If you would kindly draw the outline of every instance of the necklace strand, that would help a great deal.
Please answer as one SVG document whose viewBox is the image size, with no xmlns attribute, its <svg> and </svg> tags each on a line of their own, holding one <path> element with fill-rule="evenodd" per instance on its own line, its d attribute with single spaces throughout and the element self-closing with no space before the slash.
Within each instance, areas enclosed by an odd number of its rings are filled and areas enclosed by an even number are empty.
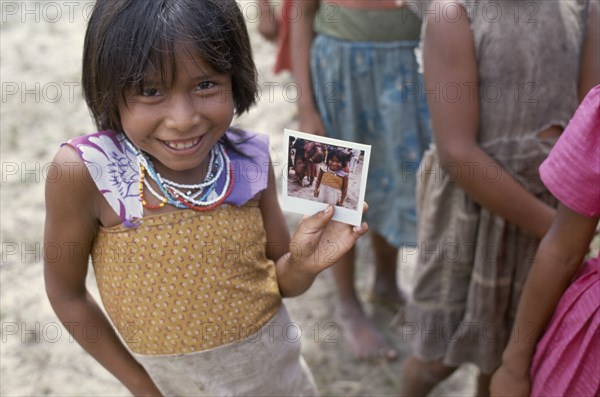
<svg viewBox="0 0 600 397">
<path fill-rule="evenodd" d="M 231 161 L 222 143 L 215 144 L 210 152 L 210 158 L 207 173 L 203 182 L 198 184 L 181 184 L 164 178 L 155 170 L 154 165 L 147 155 L 127 140 L 126 143 L 136 156 L 140 171 L 140 178 L 138 186 L 141 201 L 143 206 L 149 209 L 159 209 L 169 204 L 182 209 L 190 209 L 198 211 L 207 211 L 212 209 L 224 202 L 231 192 L 234 182 L 234 176 Z M 149 205 L 144 196 L 144 186 L 159 201 L 159 205 Z M 224 169 L 227 169 L 224 183 L 218 194 L 217 192 L 217 183 L 222 174 Z M 156 184 L 160 193 L 153 188 L 148 179 L 152 179 Z M 216 194 L 211 200 L 206 199 L 212 194 Z"/>
</svg>

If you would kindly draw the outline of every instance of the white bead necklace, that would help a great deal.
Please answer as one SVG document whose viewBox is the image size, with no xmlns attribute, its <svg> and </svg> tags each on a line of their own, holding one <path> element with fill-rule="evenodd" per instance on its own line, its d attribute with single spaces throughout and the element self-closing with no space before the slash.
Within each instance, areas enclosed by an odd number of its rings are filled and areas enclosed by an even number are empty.
<svg viewBox="0 0 600 397">
<path fill-rule="evenodd" d="M 211 148 L 208 169 L 203 182 L 196 184 L 181 184 L 162 177 L 155 169 L 154 165 L 147 154 L 137 148 L 127 138 L 126 142 L 129 148 L 135 153 L 140 170 L 140 185 L 144 185 L 152 195 L 162 203 L 167 203 L 179 208 L 187 208 L 199 211 L 207 211 L 221 204 L 230 193 L 233 186 L 234 178 L 231 161 L 222 143 L 218 142 Z M 155 190 L 144 175 L 146 170 L 150 178 L 154 180 L 159 189 L 160 193 Z M 225 168 L 227 170 L 223 185 L 217 193 L 218 182 Z M 140 186 L 140 197 L 144 206 L 153 209 L 158 207 L 148 205 L 142 197 L 143 192 Z"/>
</svg>

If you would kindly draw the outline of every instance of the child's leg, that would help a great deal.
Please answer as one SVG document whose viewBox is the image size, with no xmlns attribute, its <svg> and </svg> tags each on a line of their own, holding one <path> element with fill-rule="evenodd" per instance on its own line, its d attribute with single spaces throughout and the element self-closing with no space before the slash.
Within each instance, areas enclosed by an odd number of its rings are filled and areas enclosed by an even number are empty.
<svg viewBox="0 0 600 397">
<path fill-rule="evenodd" d="M 358 298 L 354 283 L 354 265 L 355 253 L 353 249 L 343 257 L 342 260 L 333 266 L 333 272 L 339 296 L 341 308 L 341 319 L 344 329 L 344 335 L 347 340 L 354 355 L 360 359 L 369 359 L 383 357 L 394 359 L 397 357 L 397 352 L 388 344 L 383 336 L 375 327 L 365 313 Z"/>
<path fill-rule="evenodd" d="M 375 280 L 372 288 L 371 297 L 396 310 L 398 310 L 405 302 L 399 291 L 397 284 L 397 261 L 398 249 L 390 244 L 380 235 L 376 233 L 372 233 L 371 241 L 375 257 Z"/>
<path fill-rule="evenodd" d="M 309 183 L 308 187 L 309 186 L 312 186 L 315 176 L 315 170 L 316 164 L 312 163 L 309 159 L 309 161 L 307 161 L 307 176 Z"/>
<path fill-rule="evenodd" d="M 410 356 L 404 363 L 402 369 L 402 379 L 401 386 L 398 397 L 415 397 L 426 396 L 432 391 L 434 387 L 453 373 L 456 368 L 444 366 L 441 361 L 425 362 L 414 356 Z"/>
</svg>

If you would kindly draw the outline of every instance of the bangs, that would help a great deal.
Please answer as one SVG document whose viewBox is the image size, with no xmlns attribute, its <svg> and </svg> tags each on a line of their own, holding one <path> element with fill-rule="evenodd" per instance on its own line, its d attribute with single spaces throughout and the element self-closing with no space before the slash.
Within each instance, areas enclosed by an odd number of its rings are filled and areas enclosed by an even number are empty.
<svg viewBox="0 0 600 397">
<path fill-rule="evenodd" d="M 163 87 L 170 88 L 177 74 L 176 51 L 185 51 L 191 60 L 199 67 L 195 60 L 200 57 L 208 63 L 218 72 L 232 73 L 232 59 L 223 32 L 227 25 L 223 18 L 202 18 L 216 13 L 209 10 L 198 10 L 199 17 L 193 19 L 189 18 L 182 18 L 180 8 L 176 2 L 166 2 L 160 7 L 160 2 L 152 1 L 144 1 L 149 15 L 158 15 L 158 18 L 139 18 L 147 22 L 138 25 L 137 29 L 121 30 L 128 33 L 119 38 L 121 42 L 116 42 L 117 46 L 121 48 L 120 54 L 114 54 L 115 73 L 122 77 L 114 82 L 118 85 L 112 87 L 112 91 L 118 91 L 124 101 L 126 93 L 131 92 L 141 93 L 148 78 L 159 81 Z M 126 62 L 119 61 L 127 58 Z"/>
</svg>

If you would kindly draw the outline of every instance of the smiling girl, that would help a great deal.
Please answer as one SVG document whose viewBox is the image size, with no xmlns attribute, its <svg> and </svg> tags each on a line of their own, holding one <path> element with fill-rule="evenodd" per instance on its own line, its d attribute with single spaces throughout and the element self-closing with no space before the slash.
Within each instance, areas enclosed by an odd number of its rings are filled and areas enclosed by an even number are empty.
<svg viewBox="0 0 600 397">
<path fill-rule="evenodd" d="M 338 206 L 343 206 L 348 190 L 348 173 L 344 171 L 347 163 L 346 156 L 340 149 L 334 149 L 329 155 L 327 161 L 327 166 L 324 166 L 319 169 L 314 191 L 314 196 L 322 202 Z"/>
<path fill-rule="evenodd" d="M 81 346 L 110 371 L 135 395 L 316 395 L 314 380 L 300 355 L 299 339 L 288 336 L 291 322 L 281 298 L 299 295 L 309 288 L 317 274 L 334 263 L 367 229 L 366 224 L 356 228 L 330 221 L 334 211 L 332 207 L 303 221 L 291 240 L 277 199 L 267 137 L 231 128 L 232 117 L 248 110 L 257 96 L 256 73 L 244 20 L 235 0 L 97 1 L 88 25 L 84 47 L 83 78 L 84 95 L 99 132 L 73 138 L 59 149 L 46 188 L 45 245 L 73 247 L 67 256 L 45 260 L 46 289 L 54 310 Z M 103 304 L 104 312 L 85 288 L 90 256 Z M 328 256 L 323 242 L 337 244 L 337 254 Z M 98 338 L 89 339 L 89 329 L 94 329 Z"/>
</svg>

